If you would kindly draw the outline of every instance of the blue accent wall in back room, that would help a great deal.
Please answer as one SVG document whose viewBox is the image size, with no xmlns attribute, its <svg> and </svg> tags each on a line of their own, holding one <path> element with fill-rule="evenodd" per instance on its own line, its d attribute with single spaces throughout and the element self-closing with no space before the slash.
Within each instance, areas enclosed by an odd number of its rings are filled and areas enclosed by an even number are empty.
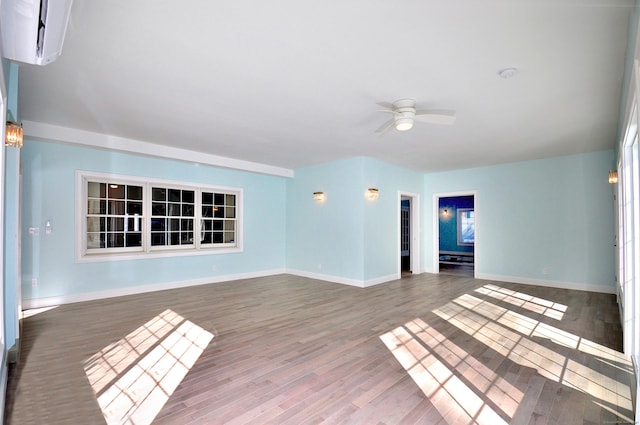
<svg viewBox="0 0 640 425">
<path fill-rule="evenodd" d="M 457 211 L 461 208 L 474 208 L 474 196 L 460 196 L 458 197 L 445 197 L 439 198 L 439 247 L 440 251 L 447 251 L 470 252 L 474 252 L 474 246 L 462 245 L 458 245 L 457 228 Z M 444 212 L 446 209 L 446 215 Z"/>
</svg>

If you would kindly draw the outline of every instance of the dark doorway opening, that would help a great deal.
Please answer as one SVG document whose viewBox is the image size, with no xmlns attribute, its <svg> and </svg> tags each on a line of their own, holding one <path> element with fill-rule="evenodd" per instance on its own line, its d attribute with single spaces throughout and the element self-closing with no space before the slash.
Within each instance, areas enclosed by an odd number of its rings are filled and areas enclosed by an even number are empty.
<svg viewBox="0 0 640 425">
<path fill-rule="evenodd" d="M 407 273 L 411 273 L 411 245 L 410 241 L 411 229 L 410 230 L 411 222 L 411 199 L 402 199 L 400 208 L 401 208 L 400 230 L 401 242 L 401 271 L 403 274 Z"/>
</svg>

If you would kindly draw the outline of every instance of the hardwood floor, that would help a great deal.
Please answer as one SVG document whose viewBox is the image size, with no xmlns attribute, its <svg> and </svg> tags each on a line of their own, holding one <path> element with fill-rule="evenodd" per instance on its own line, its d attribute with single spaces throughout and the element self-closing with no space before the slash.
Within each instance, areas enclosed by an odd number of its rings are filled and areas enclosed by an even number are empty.
<svg viewBox="0 0 640 425">
<path fill-rule="evenodd" d="M 364 289 L 287 275 L 221 283 L 62 306 L 24 319 L 21 359 L 11 372 L 5 415 L 7 424 L 93 424 L 116 423 L 145 424 L 155 417 L 153 424 L 473 424 L 577 424 L 632 423 L 629 383 L 632 378 L 630 362 L 620 352 L 622 338 L 615 296 L 487 281 L 455 276 L 422 274 Z"/>
</svg>

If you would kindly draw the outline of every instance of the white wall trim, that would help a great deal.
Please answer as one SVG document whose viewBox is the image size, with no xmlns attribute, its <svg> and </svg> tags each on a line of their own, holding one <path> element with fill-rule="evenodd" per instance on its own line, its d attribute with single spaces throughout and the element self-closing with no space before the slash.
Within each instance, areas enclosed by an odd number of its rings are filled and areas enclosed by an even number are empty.
<svg viewBox="0 0 640 425">
<path fill-rule="evenodd" d="M 615 286 L 611 285 L 595 285 L 580 283 L 563 281 L 549 280 L 545 280 L 521 277 L 496 275 L 483 273 L 476 273 L 476 278 L 478 279 L 498 281 L 502 282 L 515 283 L 565 289 L 586 291 L 602 293 L 615 294 L 616 290 Z"/>
<path fill-rule="evenodd" d="M 104 134 L 32 121 L 24 120 L 23 124 L 25 137 L 45 142 L 50 141 L 88 146 L 115 151 L 125 152 L 202 164 L 245 171 L 290 178 L 294 177 L 294 170 L 253 162 L 230 158 L 169 146 Z"/>
<path fill-rule="evenodd" d="M 365 287 L 369 287 L 384 283 L 395 280 L 399 280 L 396 274 L 392 275 L 382 276 L 364 281 L 363 286 Z"/>
<path fill-rule="evenodd" d="M 132 295 L 163 290 L 181 288 L 222 282 L 270 276 L 285 273 L 285 269 L 272 269 L 263 271 L 243 273 L 231 275 L 214 276 L 196 279 L 181 281 L 165 282 L 157 284 L 141 285 L 122 288 L 118 288 L 111 290 L 74 294 L 27 300 L 23 300 L 23 309 L 29 309 L 47 307 L 79 302 L 89 301 L 122 296 Z"/>
</svg>

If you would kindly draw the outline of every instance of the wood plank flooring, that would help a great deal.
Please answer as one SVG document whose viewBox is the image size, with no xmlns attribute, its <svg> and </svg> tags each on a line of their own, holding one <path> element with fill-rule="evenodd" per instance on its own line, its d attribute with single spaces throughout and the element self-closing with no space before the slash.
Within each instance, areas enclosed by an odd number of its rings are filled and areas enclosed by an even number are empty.
<svg viewBox="0 0 640 425">
<path fill-rule="evenodd" d="M 478 280 L 459 276 L 422 274 L 364 289 L 287 275 L 220 283 L 62 306 L 24 319 L 21 360 L 11 371 L 5 412 L 6 424 L 105 424 L 106 418 L 155 416 L 153 424 L 541 424 L 580 424 L 631 423 L 633 419 L 630 396 L 631 364 L 620 352 L 622 337 L 615 297 L 611 295 Z M 178 368 L 187 374 L 182 381 L 168 382 Z M 114 411 L 126 401 L 129 411 Z M 131 419 L 127 423 L 143 424 L 145 420 Z M 202 337 L 211 334 L 213 338 L 208 345 Z M 100 410 L 113 397 L 116 402 Z"/>
</svg>

